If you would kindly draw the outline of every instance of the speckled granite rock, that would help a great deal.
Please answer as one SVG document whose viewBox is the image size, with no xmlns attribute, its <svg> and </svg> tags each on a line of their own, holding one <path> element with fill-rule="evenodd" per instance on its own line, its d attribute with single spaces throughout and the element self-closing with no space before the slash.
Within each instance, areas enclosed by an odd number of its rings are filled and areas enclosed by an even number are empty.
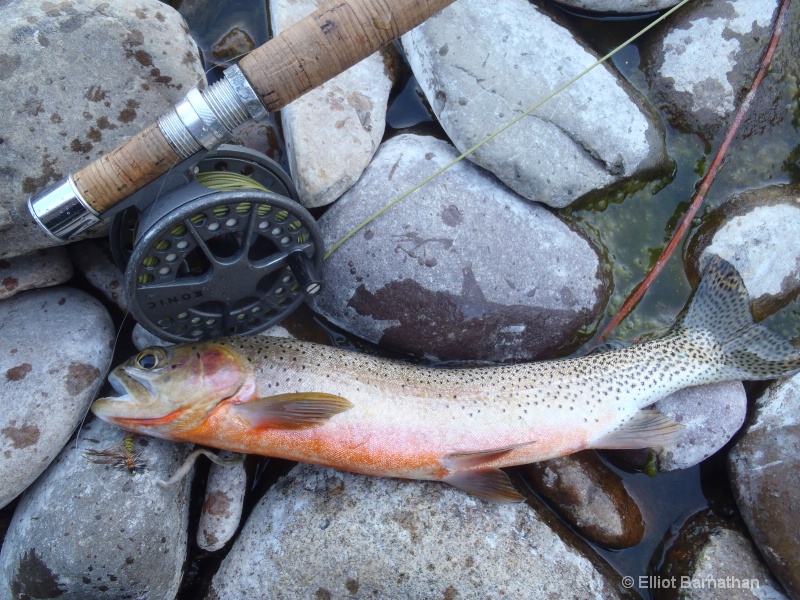
<svg viewBox="0 0 800 600">
<path fill-rule="evenodd" d="M 82 292 L 67 287 L 25 292 L 0 302 L 0 396 L 3 408 L 0 414 L 0 506 L 5 506 L 35 480 L 56 456 L 86 414 L 89 406 L 110 365 L 115 332 L 112 321 L 105 308 L 93 298 Z"/>
<path fill-rule="evenodd" d="M 771 570 L 792 598 L 800 598 L 800 539 L 797 528 L 797 507 L 800 503 L 800 375 L 773 383 L 756 402 L 755 412 L 743 434 L 729 453 L 729 470 L 733 491 L 744 521 L 752 537 Z"/>
<path fill-rule="evenodd" d="M 579 330 L 592 323 L 605 306 L 609 291 L 602 254 L 598 246 L 543 207 L 514 194 L 481 169 L 468 162 L 461 162 L 378 218 L 334 252 L 324 265 L 325 288 L 312 300 L 312 307 L 332 322 L 357 336 L 392 348 L 441 360 L 460 359 L 500 361 L 530 360 L 549 355 L 574 341 Z M 430 137 L 402 135 L 385 142 L 360 181 L 319 220 L 327 248 L 409 186 L 454 160 L 457 153 L 451 145 Z"/>
<path fill-rule="evenodd" d="M 60 3 L 20 1 L 3 4 L 0 25 L 0 113 L 6 115 L 0 135 L 3 141 L 0 156 L 0 205 L 9 218 L 0 218 L 0 258 L 22 254 L 56 243 L 33 223 L 26 204 L 27 197 L 57 182 L 149 125 L 205 77 L 197 50 L 178 12 L 158 0 L 135 0 L 131 2 L 107 2 L 100 0 L 74 0 Z"/>
<path fill-rule="evenodd" d="M 741 193 L 731 198 L 717 209 L 708 213 L 689 244 L 686 267 L 690 278 L 698 280 L 698 265 L 706 253 L 719 255 L 734 265 L 742 276 L 751 298 L 751 307 L 756 320 L 761 320 L 785 306 L 800 294 L 800 189 L 788 186 L 771 186 Z"/>
<path fill-rule="evenodd" d="M 459 0 L 401 38 L 411 67 L 441 125 L 460 152 L 466 151 L 544 98 L 595 62 L 598 58 L 574 34 L 526 0 Z M 663 128 L 651 107 L 614 69 L 604 65 L 593 70 L 536 111 L 469 156 L 471 160 L 490 171 L 519 195 L 556 207 L 564 207 L 588 193 L 634 179 L 648 179 L 668 167 Z"/>
<path fill-rule="evenodd" d="M 363 476 L 300 464 L 270 489 L 258 504 L 214 578 L 206 600 L 267 597 L 277 599 L 371 597 L 420 599 L 424 598 L 549 597 L 559 598 L 632 597 L 619 583 L 618 577 L 584 545 L 579 550 L 553 532 L 530 506 L 523 504 L 491 504 L 471 497 L 446 485 Z"/>
<path fill-rule="evenodd" d="M 48 469 L 23 496 L 16 510 L 0 554 L 0 597 L 37 599 L 52 598 L 91 600 L 131 598 L 173 599 L 178 591 L 186 556 L 190 477 L 167 490 L 156 484 L 156 479 L 169 477 L 182 461 L 189 446 L 140 437 L 134 438 L 134 450 L 140 454 L 136 473 L 112 465 L 94 464 L 91 451 L 120 451 L 126 433 L 97 419 L 83 426 L 78 442 L 71 442 Z"/>
<path fill-rule="evenodd" d="M 0 300 L 10 297 L 22 291 L 52 286 L 67 282 L 73 275 L 73 266 L 64 248 L 50 248 L 42 249 L 23 255 L 0 260 Z"/>
</svg>

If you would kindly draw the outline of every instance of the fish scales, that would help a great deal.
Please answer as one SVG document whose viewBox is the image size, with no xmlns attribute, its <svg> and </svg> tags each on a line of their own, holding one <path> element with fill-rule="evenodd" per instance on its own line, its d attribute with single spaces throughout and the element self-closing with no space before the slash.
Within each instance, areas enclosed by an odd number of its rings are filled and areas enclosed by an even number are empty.
<svg viewBox="0 0 800 600">
<path fill-rule="evenodd" d="M 747 293 L 736 270 L 720 258 L 707 262 L 702 280 L 686 314 L 666 337 L 590 356 L 537 363 L 459 368 L 431 368 L 300 341 L 264 337 L 228 338 L 167 348 L 149 348 L 116 369 L 108 379 L 121 396 L 99 399 L 92 408 L 97 415 L 127 429 L 174 440 L 325 465 L 367 474 L 444 481 L 481 497 L 505 501 L 520 499 L 500 468 L 557 457 L 586 448 L 632 448 L 662 445 L 678 437 L 681 426 L 644 407 L 682 388 L 698 384 L 747 378 L 770 378 L 798 371 L 800 355 L 793 345 L 751 320 Z"/>
</svg>

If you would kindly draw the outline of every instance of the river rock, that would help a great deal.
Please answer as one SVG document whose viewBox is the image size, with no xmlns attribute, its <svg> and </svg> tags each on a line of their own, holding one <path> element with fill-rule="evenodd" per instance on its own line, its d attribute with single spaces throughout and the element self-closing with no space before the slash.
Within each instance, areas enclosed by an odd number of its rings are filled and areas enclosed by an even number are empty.
<svg viewBox="0 0 800 600">
<path fill-rule="evenodd" d="M 644 538 L 645 526 L 641 512 L 636 502 L 627 491 L 621 478 L 602 462 L 594 452 L 587 451 L 550 460 L 529 464 L 520 468 L 525 480 L 544 498 L 579 532 L 591 541 L 606 548 L 617 549 L 629 548 L 639 543 Z"/>
<path fill-rule="evenodd" d="M 218 454 L 219 459 L 233 462 L 225 464 L 212 463 L 209 471 L 204 500 L 197 529 L 197 544 L 201 549 L 212 552 L 220 549 L 233 537 L 240 523 L 247 485 L 247 476 L 242 455 L 223 451 Z"/>
<path fill-rule="evenodd" d="M 744 433 L 729 453 L 729 472 L 736 501 L 748 530 L 773 573 L 792 598 L 800 598 L 800 538 L 797 534 L 797 508 L 800 504 L 800 376 L 796 376 L 774 383 L 757 399 L 754 413 Z"/>
<path fill-rule="evenodd" d="M 49 249 L 42 249 L 23 255 L 0 260 L 0 300 L 10 297 L 22 291 L 52 286 L 67 282 L 73 275 L 73 266 L 64 248 L 51 248 Z"/>
<path fill-rule="evenodd" d="M 117 598 L 174 598 L 179 588 L 186 556 L 190 477 L 167 489 L 156 484 L 156 479 L 167 479 L 180 465 L 189 446 L 134 436 L 134 450 L 139 453 L 139 466 L 134 474 L 124 467 L 90 462 L 102 458 L 89 454 L 94 451 L 124 454 L 124 431 L 95 419 L 84 426 L 77 440 L 70 443 L 42 476 L 22 497 L 13 518 L 0 554 L 0 597 L 39 599 L 59 597 L 86 600 Z"/>
<path fill-rule="evenodd" d="M 750 85 L 769 39 L 771 26 L 779 4 L 778 0 L 702 0 L 693 2 L 677 13 L 645 42 L 642 52 L 642 63 L 656 103 L 667 115 L 673 126 L 682 131 L 697 133 L 706 141 L 711 141 L 721 128 L 727 124 Z M 769 110 L 770 101 L 759 102 L 759 107 Z M 766 120 L 763 114 L 757 121 Z M 757 107 L 754 113 L 762 112 Z"/>
<path fill-rule="evenodd" d="M 302 203 L 309 208 L 327 205 L 335 200 L 356 182 L 374 155 L 383 137 L 389 93 L 394 80 L 391 51 L 387 49 L 370 56 L 282 109 L 281 115 L 290 169 Z M 272 28 L 276 35 L 328 2 L 324 0 L 271 0 L 270 7 Z"/>
<path fill-rule="evenodd" d="M 174 342 L 166 340 L 155 335 L 137 323 L 134 327 L 132 333 L 132 343 L 140 351 L 147 347 L 158 346 L 166 346 L 173 345 Z M 273 337 L 277 337 L 290 338 L 294 337 L 287 329 L 280 325 L 276 325 L 256 335 L 265 335 Z"/>
<path fill-rule="evenodd" d="M 214 578 L 206 600 L 264 597 L 277 598 L 435 598 L 530 597 L 533 589 L 539 597 L 573 598 L 626 596 L 617 579 L 580 549 L 567 544 L 526 504 L 493 504 L 473 498 L 445 485 L 365 476 L 300 464 L 291 473 L 277 482 L 257 505 Z"/>
<path fill-rule="evenodd" d="M 127 298 L 123 287 L 124 275 L 114 262 L 107 244 L 92 240 L 87 240 L 69 245 L 69 252 L 75 266 L 84 276 L 90 284 L 98 290 L 109 300 L 115 304 L 126 314 L 129 309 Z"/>
<path fill-rule="evenodd" d="M 761 320 L 787 305 L 800 294 L 800 189 L 788 186 L 771 186 L 765 188 L 747 191 L 734 196 L 715 210 L 708 213 L 689 244 L 686 267 L 689 277 L 695 280 L 699 280 L 699 266 L 705 254 L 716 254 L 731 263 L 741 274 L 751 299 L 751 308 L 756 320 Z"/>
<path fill-rule="evenodd" d="M 26 203 L 28 197 L 63 179 L 148 126 L 195 85 L 206 80 L 197 50 L 179 13 L 158 0 L 136 0 L 132 2 L 109 2 L 101 0 L 75 0 L 58 3 L 20 1 L 3 4 L 0 26 L 0 113 L 6 115 L 0 158 L 0 204 L 11 218 L 0 238 L 0 258 L 17 255 L 56 244 L 31 219 Z"/>
<path fill-rule="evenodd" d="M 324 290 L 314 298 L 312 307 L 338 326 L 358 336 L 404 352 L 420 353 L 437 360 L 469 359 L 494 361 L 529 360 L 549 355 L 574 340 L 578 330 L 592 323 L 604 307 L 609 293 L 606 269 L 597 246 L 542 206 L 525 201 L 477 166 L 463 160 L 378 218 L 336 250 L 324 264 Z M 327 248 L 398 195 L 453 160 L 458 153 L 448 143 L 429 137 L 402 135 L 385 142 L 359 182 L 321 217 L 320 225 Z"/>
<path fill-rule="evenodd" d="M 728 443 L 743 425 L 747 414 L 747 397 L 742 382 L 736 381 L 684 388 L 657 402 L 651 408 L 684 426 L 680 438 L 671 444 L 656 449 L 659 471 L 670 471 L 689 468 L 701 462 L 715 453 Z"/>
<path fill-rule="evenodd" d="M 558 0 L 559 5 L 585 11 L 610 14 L 608 16 L 629 15 L 634 15 L 644 13 L 651 13 L 668 9 L 678 4 L 680 0 Z"/>
<path fill-rule="evenodd" d="M 550 94 L 596 61 L 597 57 L 569 31 L 526 0 L 459 0 L 401 38 L 410 64 L 439 121 L 459 151 L 464 152 Z M 645 100 L 611 67 L 599 66 L 535 112 L 468 157 L 491 172 L 520 195 L 555 207 L 564 207 L 588 193 L 634 178 L 646 180 L 667 167 L 663 127 Z"/>
<path fill-rule="evenodd" d="M 684 523 L 675 539 L 666 540 L 661 567 L 648 581 L 654 600 L 688 599 L 723 600 L 737 599 L 782 600 L 786 598 L 780 586 L 771 575 L 751 540 L 740 528 L 708 510 L 704 510 L 692 516 Z"/>
<path fill-rule="evenodd" d="M 81 291 L 61 287 L 26 292 L 0 302 L 0 396 L 3 400 L 3 409 L 0 415 L 0 508 L 7 504 L 34 481 L 54 459 L 87 412 L 90 403 L 104 378 L 111 361 L 115 330 L 108 312 L 99 302 Z"/>
</svg>

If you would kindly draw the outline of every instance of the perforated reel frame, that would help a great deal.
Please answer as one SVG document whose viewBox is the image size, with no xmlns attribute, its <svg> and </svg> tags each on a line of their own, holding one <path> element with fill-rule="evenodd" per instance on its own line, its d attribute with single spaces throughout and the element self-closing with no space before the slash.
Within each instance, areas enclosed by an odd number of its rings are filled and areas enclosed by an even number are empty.
<svg viewBox="0 0 800 600">
<path fill-rule="evenodd" d="M 162 197 L 141 213 L 132 228 L 124 213 L 119 215 L 118 228 L 126 227 L 134 241 L 125 268 L 125 288 L 133 315 L 147 330 L 161 338 L 177 342 L 193 341 L 218 336 L 257 333 L 279 322 L 298 307 L 308 295 L 320 289 L 316 273 L 321 265 L 323 250 L 321 235 L 312 215 L 296 201 L 272 191 L 250 190 L 220 191 L 207 188 L 193 180 Z M 252 165 L 252 154 L 244 160 L 218 151 L 199 162 L 196 170 L 227 170 L 253 176 L 263 165 Z M 275 176 L 285 191 L 295 194 L 293 187 Z M 261 183 L 273 176 L 274 162 L 267 177 L 261 176 Z"/>
</svg>

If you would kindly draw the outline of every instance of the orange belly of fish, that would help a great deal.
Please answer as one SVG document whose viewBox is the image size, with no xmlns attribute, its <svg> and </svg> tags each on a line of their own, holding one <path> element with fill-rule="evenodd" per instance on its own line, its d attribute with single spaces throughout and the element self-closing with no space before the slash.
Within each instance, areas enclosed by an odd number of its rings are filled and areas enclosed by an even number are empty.
<svg viewBox="0 0 800 600">
<path fill-rule="evenodd" d="M 226 406 L 220 406 L 199 426 L 174 437 L 183 441 L 238 452 L 268 456 L 309 463 L 370 475 L 433 480 L 440 480 L 450 473 L 440 462 L 441 454 L 439 450 L 431 447 L 430 441 L 409 436 L 379 434 L 361 425 L 333 422 L 320 427 L 305 429 L 282 429 L 253 427 L 232 416 Z"/>
</svg>

